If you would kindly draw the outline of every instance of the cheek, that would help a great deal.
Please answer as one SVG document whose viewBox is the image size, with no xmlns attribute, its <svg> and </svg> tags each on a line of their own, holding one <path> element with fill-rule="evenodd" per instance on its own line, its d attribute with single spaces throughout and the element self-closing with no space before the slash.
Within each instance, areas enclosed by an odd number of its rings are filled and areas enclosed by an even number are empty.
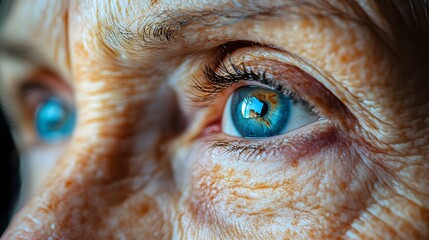
<svg viewBox="0 0 429 240">
<path fill-rule="evenodd" d="M 54 146 L 33 147 L 29 147 L 24 150 L 20 152 L 20 170 L 21 186 L 20 190 L 19 199 L 16 208 L 19 209 L 36 191 L 41 185 L 43 181 L 46 177 L 52 170 L 55 164 L 64 152 L 66 144 L 58 144 Z"/>
<path fill-rule="evenodd" d="M 318 153 L 296 158 L 292 161 L 287 156 L 280 153 L 256 157 L 248 157 L 243 154 L 217 152 L 200 143 L 196 149 L 191 160 L 193 164 L 190 184 L 187 190 L 190 194 L 190 212 L 198 223 L 215 224 L 237 230 L 242 229 L 259 229 L 280 235 L 288 233 L 311 234 L 304 229 L 310 229 L 321 234 L 336 231 L 339 237 L 368 204 L 376 179 L 375 175 L 355 151 L 335 145 L 327 147 Z"/>
</svg>

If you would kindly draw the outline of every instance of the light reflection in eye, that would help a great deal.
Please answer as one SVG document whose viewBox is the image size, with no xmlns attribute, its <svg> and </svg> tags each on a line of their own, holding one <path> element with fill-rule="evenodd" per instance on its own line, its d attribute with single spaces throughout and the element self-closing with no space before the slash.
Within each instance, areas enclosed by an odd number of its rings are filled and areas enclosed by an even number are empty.
<svg viewBox="0 0 429 240">
<path fill-rule="evenodd" d="M 76 114 L 74 109 L 66 104 L 63 100 L 55 97 L 51 97 L 46 101 L 40 104 L 36 112 L 35 117 L 35 126 L 38 137 L 48 143 L 61 141 L 67 138 L 71 135 L 75 125 L 76 118 Z"/>
<path fill-rule="evenodd" d="M 236 89 L 228 101 L 224 111 L 223 127 L 223 131 L 229 135 L 247 138 L 262 138 L 274 136 L 282 134 L 316 121 L 319 117 L 300 103 L 295 103 L 291 98 L 284 94 L 275 90 L 270 89 L 257 86 L 246 86 Z"/>
<path fill-rule="evenodd" d="M 253 118 L 263 117 L 267 112 L 268 108 L 268 104 L 262 101 L 255 97 L 245 97 L 240 104 L 241 106 L 241 114 L 244 119 Z"/>
</svg>

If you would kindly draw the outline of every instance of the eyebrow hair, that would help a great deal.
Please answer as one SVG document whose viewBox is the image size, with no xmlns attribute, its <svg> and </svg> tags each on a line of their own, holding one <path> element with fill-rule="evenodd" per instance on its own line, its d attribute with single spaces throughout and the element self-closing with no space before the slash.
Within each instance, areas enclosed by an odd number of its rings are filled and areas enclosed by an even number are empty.
<svg viewBox="0 0 429 240">
<path fill-rule="evenodd" d="M 168 47 L 186 33 L 186 27 L 218 27 L 233 24 L 248 19 L 268 20 L 277 17 L 283 17 L 287 20 L 294 20 L 308 18 L 334 18 L 352 21 L 368 29 L 381 45 L 392 51 L 395 55 L 399 55 L 396 50 L 404 47 L 406 42 L 408 48 L 412 48 L 418 51 L 418 48 L 427 48 L 425 42 L 429 41 L 428 0 L 408 0 L 374 1 L 375 10 L 380 12 L 383 21 L 387 22 L 387 28 L 376 23 L 379 21 L 369 14 L 357 0 L 345 0 L 339 3 L 327 0 L 315 1 L 302 1 L 294 0 L 262 2 L 251 0 L 236 0 L 220 6 L 210 6 L 206 9 L 174 10 L 166 9 L 162 11 L 153 11 L 137 21 L 138 28 L 134 29 L 119 22 L 116 18 L 112 18 L 107 29 L 101 36 L 101 40 L 109 47 L 114 49 L 121 45 L 130 50 L 138 51 Z M 417 45 L 415 34 L 421 34 Z"/>
<path fill-rule="evenodd" d="M 241 1 L 234 1 L 230 4 L 224 4 L 221 6 L 208 6 L 212 8 L 181 10 L 181 11 L 166 9 L 159 11 L 150 12 L 142 18 L 137 20 L 134 24 L 140 26 L 133 30 L 131 26 L 123 25 L 116 17 L 112 17 L 107 23 L 107 31 L 100 35 L 101 40 L 105 40 L 107 45 L 113 47 L 116 45 L 126 44 L 128 49 L 133 49 L 137 48 L 136 51 L 140 51 L 146 49 L 162 48 L 169 45 L 173 40 L 177 40 L 178 36 L 183 33 L 184 28 L 197 25 L 201 27 L 218 27 L 232 24 L 246 19 L 267 17 L 268 16 L 280 16 L 279 8 L 285 9 L 298 6 L 298 1 L 292 0 L 287 0 L 288 4 L 282 4 L 282 6 L 276 6 L 272 4 L 259 4 L 255 1 L 249 0 Z"/>
</svg>

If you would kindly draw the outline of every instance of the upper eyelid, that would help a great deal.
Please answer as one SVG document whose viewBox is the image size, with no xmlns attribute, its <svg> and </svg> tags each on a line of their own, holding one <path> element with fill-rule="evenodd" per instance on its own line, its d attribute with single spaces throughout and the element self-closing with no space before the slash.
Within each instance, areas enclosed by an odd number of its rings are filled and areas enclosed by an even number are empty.
<svg viewBox="0 0 429 240">
<path fill-rule="evenodd" d="M 236 62 L 231 56 L 238 50 L 248 48 L 263 48 L 280 51 L 295 63 L 304 63 L 304 61 L 296 55 L 277 46 L 270 44 L 265 44 L 260 42 L 244 41 L 232 41 L 217 47 L 217 51 L 214 51 L 214 55 L 210 58 L 211 60 L 204 66 L 204 70 L 200 78 L 194 77 L 191 85 L 192 89 L 196 89 L 202 92 L 208 92 L 213 95 L 224 89 L 244 80 L 257 82 L 270 87 L 278 91 L 286 92 L 283 90 L 287 89 L 290 92 L 297 92 L 296 89 L 293 89 L 283 83 L 278 82 L 266 77 L 269 69 L 267 68 L 262 71 L 255 71 L 251 68 L 247 68 L 245 61 L 241 62 Z M 191 91 L 192 101 L 202 102 L 197 99 L 203 99 Z M 207 81 L 209 84 L 210 88 L 205 89 L 203 83 Z M 204 98 L 205 105 L 211 101 Z M 226 66 L 225 62 L 229 63 L 230 69 Z M 198 80 L 201 78 L 205 80 L 202 82 Z M 221 87 L 219 88 L 212 88 L 214 87 Z M 210 91 L 215 91 L 211 93 Z"/>
<path fill-rule="evenodd" d="M 336 108 L 339 109 L 345 110 L 341 115 L 349 115 L 350 119 L 352 117 L 354 122 L 357 122 L 354 115 L 347 108 L 339 99 L 347 98 L 353 96 L 347 96 L 348 92 L 346 88 L 328 72 L 321 68 L 310 60 L 302 57 L 276 45 L 268 44 L 256 43 L 251 46 L 259 47 L 267 50 L 260 58 L 255 60 L 277 59 L 275 60 L 280 64 L 278 65 L 285 64 L 289 66 L 289 67 L 298 69 L 297 73 L 298 71 L 306 76 L 313 78 L 312 84 L 318 85 L 318 88 L 323 89 L 323 92 L 328 93 L 329 97 L 336 100 Z M 293 91 L 299 91 L 292 85 L 285 86 Z M 291 81 L 287 81 L 282 83 L 285 84 Z M 277 58 L 283 60 L 278 62 Z M 309 95 L 307 94 L 300 94 L 303 95 Z"/>
<path fill-rule="evenodd" d="M 275 78 L 267 77 L 267 73 L 268 69 L 265 69 L 261 71 L 255 72 L 251 66 L 247 66 L 243 63 L 239 66 L 235 65 L 231 60 L 229 64 L 230 64 L 234 72 L 229 71 L 224 64 L 219 70 L 219 74 L 215 73 L 214 71 L 210 69 L 214 75 L 218 78 L 226 75 L 234 79 L 230 79 L 229 86 L 224 87 L 229 87 L 236 83 L 239 83 L 245 81 L 255 82 L 271 88 L 275 90 L 283 93 L 287 95 L 294 95 L 298 94 L 299 97 L 302 98 L 298 93 L 292 91 L 283 84 L 279 82 L 273 79 Z M 218 84 L 217 82 L 213 84 Z"/>
<path fill-rule="evenodd" d="M 54 95 L 58 97 L 63 98 L 69 102 L 73 104 L 74 94 L 73 87 L 67 82 L 58 74 L 48 69 L 44 68 L 38 68 L 29 76 L 21 82 L 18 90 L 23 91 L 27 86 L 35 90 L 39 89 L 44 91 L 49 94 Z"/>
<path fill-rule="evenodd" d="M 228 42 L 221 45 L 216 48 L 208 63 L 204 65 L 204 69 L 202 75 L 198 77 L 194 77 L 191 85 L 191 89 L 195 89 L 201 92 L 214 91 L 211 95 L 218 92 L 219 89 L 214 88 L 206 89 L 205 90 L 203 82 L 198 81 L 202 78 L 206 81 L 210 81 L 214 76 L 223 77 L 216 73 L 213 69 L 221 69 L 223 73 L 229 73 L 229 71 L 225 64 L 225 61 L 228 60 L 229 64 L 234 67 L 233 70 L 238 70 L 233 66 L 237 66 L 235 65 L 230 57 L 236 50 L 247 47 L 257 47 L 276 48 L 270 45 L 258 42 L 246 41 L 231 41 L 233 42 Z M 196 102 L 199 103 L 204 102 L 207 107 L 208 100 L 201 101 L 203 98 L 195 94 L 195 92 L 189 91 L 190 95 L 192 96 L 190 100 L 194 103 Z M 243 76 L 240 76 L 239 78 L 232 81 L 229 80 L 225 81 L 228 84 L 224 88 L 232 85 L 238 81 L 238 80 L 242 81 Z M 210 87 L 216 86 L 220 86 L 219 81 L 215 84 L 211 84 Z M 260 80 L 254 77 L 251 79 L 245 79 L 248 80 Z M 197 105 L 201 107 L 202 103 Z M 269 86 L 273 87 L 274 83 Z"/>
<path fill-rule="evenodd" d="M 277 47 L 269 47 L 265 45 L 257 44 L 247 44 L 242 48 L 236 47 L 233 52 L 229 52 L 223 47 L 222 57 L 218 56 L 216 59 L 222 63 L 216 64 L 210 63 L 209 67 L 219 67 L 225 62 L 230 61 L 234 62 L 238 65 L 243 62 L 248 66 L 253 65 L 259 67 L 265 67 L 267 76 L 293 92 L 297 92 L 305 100 L 313 105 L 317 108 L 317 113 L 328 119 L 334 120 L 339 125 L 349 128 L 358 121 L 355 117 L 330 89 L 336 89 L 335 86 L 325 87 L 326 83 L 334 84 L 335 81 L 328 75 L 311 63 L 290 52 Z M 196 77 L 192 83 L 198 83 L 198 81 L 206 81 Z M 197 90 L 202 86 L 190 85 Z M 258 52 L 256 56 L 253 52 Z M 234 54 L 239 56 L 234 58 Z"/>
<path fill-rule="evenodd" d="M 309 102 L 297 91 L 293 91 L 282 84 L 279 81 L 266 77 L 266 70 L 255 72 L 251 67 L 247 67 L 244 63 L 240 67 L 235 65 L 231 58 L 229 62 L 232 70 L 229 70 L 224 64 L 220 64 L 218 71 L 213 70 L 210 66 L 205 66 L 204 77 L 204 81 L 208 81 L 208 87 L 204 88 L 204 83 L 199 83 L 198 81 L 194 81 L 194 83 L 197 88 L 197 93 L 194 92 L 191 96 L 193 96 L 192 101 L 198 103 L 198 107 L 207 107 L 214 103 L 218 104 L 218 99 L 220 94 L 224 95 L 223 99 L 227 97 L 238 88 L 244 85 L 258 85 L 261 87 L 267 87 L 277 91 L 285 95 L 294 102 L 301 105 L 314 114 L 319 116 L 318 108 Z M 254 82 L 251 84 L 246 84 L 246 82 Z M 206 95 L 203 96 L 199 96 L 201 93 Z"/>
</svg>

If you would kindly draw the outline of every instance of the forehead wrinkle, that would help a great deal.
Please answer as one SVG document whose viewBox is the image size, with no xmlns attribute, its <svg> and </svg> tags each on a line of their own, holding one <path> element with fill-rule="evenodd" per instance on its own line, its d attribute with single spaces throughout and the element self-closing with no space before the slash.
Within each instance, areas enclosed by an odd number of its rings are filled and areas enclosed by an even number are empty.
<svg viewBox="0 0 429 240">
<path fill-rule="evenodd" d="M 189 4 L 175 3 L 171 1 L 161 1 L 154 7 L 150 7 L 146 13 L 136 18 L 132 21 L 123 21 L 121 17 L 113 16 L 107 21 L 106 27 L 107 31 L 103 31 L 101 38 L 110 48 L 120 50 L 124 49 L 138 53 L 143 50 L 160 49 L 168 48 L 184 39 L 188 33 L 187 29 L 212 28 L 224 26 L 251 19 L 268 20 L 281 17 L 286 20 L 296 20 L 310 18 L 336 18 L 353 21 L 364 27 L 368 28 L 383 45 L 387 45 L 383 39 L 386 34 L 378 24 L 369 17 L 370 8 L 363 8 L 360 0 L 347 0 L 339 3 L 328 0 L 306 2 L 294 0 L 266 1 L 244 0 L 226 1 L 202 2 Z"/>
</svg>

